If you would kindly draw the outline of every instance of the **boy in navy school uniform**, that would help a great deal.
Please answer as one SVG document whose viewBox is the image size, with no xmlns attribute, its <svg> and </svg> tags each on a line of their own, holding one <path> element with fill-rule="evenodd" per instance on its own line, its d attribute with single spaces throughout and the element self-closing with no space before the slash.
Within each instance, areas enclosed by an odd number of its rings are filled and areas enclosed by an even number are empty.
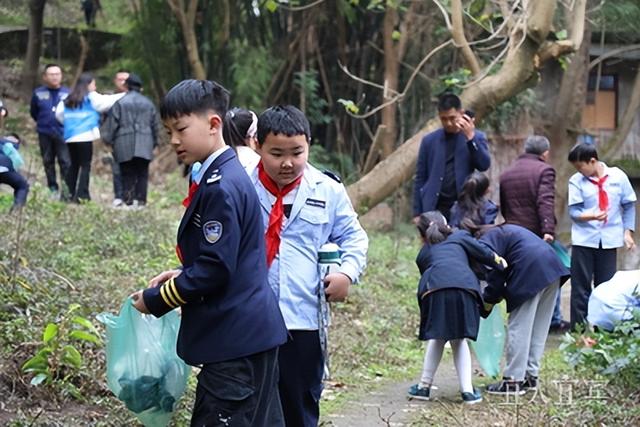
<svg viewBox="0 0 640 427">
<path fill-rule="evenodd" d="M 182 264 L 182 269 L 166 271 L 153 278 L 148 289 L 133 294 L 134 306 L 141 312 L 160 316 L 179 306 L 182 310 L 181 324 L 177 345 L 178 355 L 191 365 L 201 365 L 191 426 L 284 426 L 278 394 L 278 346 L 286 342 L 286 329 L 274 295 L 268 285 L 263 233 L 264 229 L 260 220 L 260 205 L 254 188 L 232 149 L 225 144 L 222 135 L 223 120 L 228 106 L 228 91 L 213 81 L 185 80 L 172 88 L 163 100 L 160 112 L 165 127 L 179 159 L 186 164 L 202 161 L 202 166 L 192 181 L 187 198 L 183 203 L 187 208 L 179 227 L 177 252 Z"/>
<path fill-rule="evenodd" d="M 324 277 L 324 288 L 328 301 L 341 301 L 346 298 L 351 283 L 355 283 L 365 266 L 368 238 L 358 221 L 345 189 L 336 179 L 322 173 L 307 163 L 310 139 L 309 122 L 300 110 L 292 106 L 275 106 L 263 112 L 258 121 L 257 135 L 261 160 L 251 175 L 262 206 L 263 221 L 266 227 L 267 261 L 269 268 L 269 282 L 277 296 L 289 333 L 289 341 L 280 347 L 279 360 L 280 373 L 279 388 L 286 425 L 290 427 L 308 427 L 317 425 L 324 367 L 324 360 L 320 342 L 318 314 L 318 290 L 321 279 L 318 267 L 318 250 L 324 243 L 331 242 L 338 244 L 342 250 L 340 271 Z"/>
</svg>

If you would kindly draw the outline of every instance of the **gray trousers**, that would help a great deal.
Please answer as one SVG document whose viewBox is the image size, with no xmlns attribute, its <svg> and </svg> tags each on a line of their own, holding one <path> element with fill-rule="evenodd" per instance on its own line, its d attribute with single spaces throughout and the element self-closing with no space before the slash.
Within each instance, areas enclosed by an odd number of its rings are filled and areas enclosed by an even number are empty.
<svg viewBox="0 0 640 427">
<path fill-rule="evenodd" d="M 526 374 L 538 377 L 541 358 L 543 354 L 559 286 L 559 282 L 554 282 L 525 302 L 508 315 L 507 340 L 506 365 L 504 371 L 504 377 L 510 377 L 518 381 L 524 380 Z"/>
</svg>

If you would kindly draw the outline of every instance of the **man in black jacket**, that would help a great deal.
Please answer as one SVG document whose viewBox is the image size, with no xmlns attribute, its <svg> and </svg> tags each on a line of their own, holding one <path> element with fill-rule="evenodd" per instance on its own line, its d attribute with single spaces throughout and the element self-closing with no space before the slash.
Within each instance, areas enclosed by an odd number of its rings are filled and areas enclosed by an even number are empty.
<svg viewBox="0 0 640 427">
<path fill-rule="evenodd" d="M 128 93 L 113 106 L 101 130 L 101 135 L 104 142 L 113 146 L 113 152 L 114 160 L 119 163 L 123 185 L 124 201 L 127 206 L 140 207 L 146 204 L 149 164 L 153 157 L 153 150 L 157 144 L 158 128 L 158 121 L 156 108 L 150 100 L 141 94 L 142 84 L 140 77 L 135 74 L 131 73 L 125 82 L 128 89 Z"/>
</svg>

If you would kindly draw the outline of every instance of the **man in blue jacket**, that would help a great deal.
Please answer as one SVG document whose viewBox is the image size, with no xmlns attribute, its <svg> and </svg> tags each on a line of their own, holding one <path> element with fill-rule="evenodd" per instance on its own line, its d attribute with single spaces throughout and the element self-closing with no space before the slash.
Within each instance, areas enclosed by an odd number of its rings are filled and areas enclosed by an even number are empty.
<svg viewBox="0 0 640 427">
<path fill-rule="evenodd" d="M 474 117 L 462 109 L 461 101 L 457 96 L 451 93 L 445 93 L 439 97 L 438 108 L 438 114 L 443 127 L 428 134 L 422 140 L 418 156 L 415 179 L 413 213 L 415 223 L 421 213 L 438 209 L 449 221 L 451 207 L 457 199 L 466 178 L 476 169 L 480 171 L 486 171 L 490 165 L 490 158 L 485 134 L 475 129 Z"/>
<path fill-rule="evenodd" d="M 62 137 L 64 127 L 56 120 L 55 111 L 59 102 L 67 97 L 70 89 L 61 85 L 62 79 L 62 71 L 59 65 L 53 64 L 47 64 L 42 75 L 44 85 L 38 87 L 34 90 L 31 101 L 30 112 L 31 116 L 36 122 L 40 148 L 48 186 L 52 193 L 56 193 L 60 190 L 56 178 L 55 161 L 57 156 L 61 177 L 63 181 L 70 166 L 70 156 L 66 145 Z"/>
</svg>

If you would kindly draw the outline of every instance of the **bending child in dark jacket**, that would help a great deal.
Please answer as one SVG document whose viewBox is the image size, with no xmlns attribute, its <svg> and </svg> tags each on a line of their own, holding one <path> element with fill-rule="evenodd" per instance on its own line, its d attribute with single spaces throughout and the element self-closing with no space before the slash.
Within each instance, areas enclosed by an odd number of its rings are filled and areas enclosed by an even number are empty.
<svg viewBox="0 0 640 427">
<path fill-rule="evenodd" d="M 491 267 L 502 269 L 506 267 L 504 259 L 476 241 L 469 232 L 460 230 L 454 231 L 448 226 L 442 214 L 436 211 L 421 214 L 417 227 L 425 244 L 418 255 L 416 262 L 422 275 L 419 284 L 418 294 L 421 316 L 419 339 L 427 341 L 426 351 L 422 376 L 420 382 L 409 389 L 409 397 L 428 400 L 430 396 L 430 388 L 446 342 L 449 341 L 453 350 L 455 367 L 458 373 L 463 402 L 470 404 L 482 401 L 479 391 L 473 388 L 471 381 L 471 361 L 469 348 L 465 338 L 476 340 L 479 326 L 480 308 L 483 304 L 479 282 L 469 265 L 469 259 L 474 259 L 481 263 Z"/>
<path fill-rule="evenodd" d="M 569 276 L 569 271 L 561 262 L 552 247 L 532 232 L 520 226 L 507 224 L 488 229 L 480 240 L 496 252 L 505 257 L 510 267 L 503 271 L 491 271 L 487 278 L 488 285 L 483 294 L 486 304 L 496 304 L 504 298 L 507 304 L 508 319 L 506 363 L 502 381 L 488 386 L 487 391 L 492 394 L 523 394 L 528 389 L 536 390 L 540 363 L 548 333 L 558 288 Z"/>
</svg>

